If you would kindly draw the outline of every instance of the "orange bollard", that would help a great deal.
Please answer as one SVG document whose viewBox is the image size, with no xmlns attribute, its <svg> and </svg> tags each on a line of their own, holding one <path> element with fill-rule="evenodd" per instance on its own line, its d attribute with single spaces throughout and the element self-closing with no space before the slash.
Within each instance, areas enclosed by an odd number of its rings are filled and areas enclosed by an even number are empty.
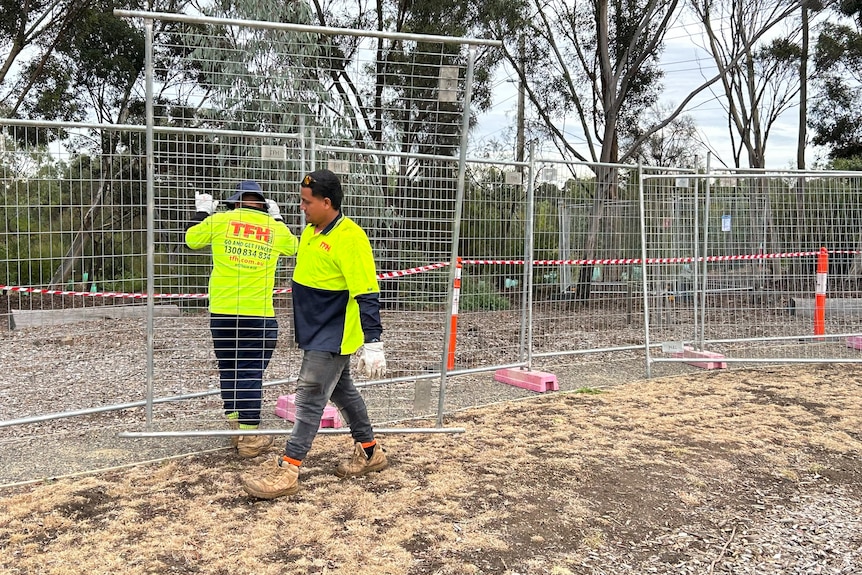
<svg viewBox="0 0 862 575">
<path fill-rule="evenodd" d="M 453 301 L 452 314 L 450 320 L 450 329 L 447 359 L 447 370 L 453 370 L 455 366 L 455 354 L 457 327 L 458 311 L 460 295 L 462 266 L 462 261 L 459 256 L 456 260 L 456 266 L 453 287 Z"/>
<path fill-rule="evenodd" d="M 816 272 L 815 306 L 814 313 L 814 335 L 825 335 L 825 319 L 826 297 L 826 290 L 828 270 L 828 253 L 826 247 L 821 247 L 818 256 Z"/>
</svg>

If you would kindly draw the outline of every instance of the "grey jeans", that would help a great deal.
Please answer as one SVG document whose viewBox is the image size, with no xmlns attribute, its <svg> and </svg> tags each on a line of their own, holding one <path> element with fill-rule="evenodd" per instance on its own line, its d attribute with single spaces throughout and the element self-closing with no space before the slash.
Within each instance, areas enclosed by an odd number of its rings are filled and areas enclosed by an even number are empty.
<svg viewBox="0 0 862 575">
<path fill-rule="evenodd" d="M 307 454 L 318 431 L 323 413 L 328 401 L 332 402 L 339 410 L 342 417 L 349 426 L 354 442 L 364 443 L 373 441 L 374 437 L 365 402 L 355 386 L 350 373 L 350 355 L 342 355 L 319 351 L 304 351 L 297 386 L 296 399 L 296 420 L 285 448 L 285 456 L 302 461 Z"/>
</svg>

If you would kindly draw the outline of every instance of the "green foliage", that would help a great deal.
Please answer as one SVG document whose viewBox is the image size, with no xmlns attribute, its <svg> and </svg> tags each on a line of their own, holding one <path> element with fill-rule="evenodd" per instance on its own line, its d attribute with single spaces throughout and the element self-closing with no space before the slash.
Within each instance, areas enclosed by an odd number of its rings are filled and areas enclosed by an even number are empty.
<svg viewBox="0 0 862 575">
<path fill-rule="evenodd" d="M 107 88 L 122 89 L 132 84 L 143 69 L 144 61 L 144 37 L 142 32 L 132 26 L 128 19 L 116 17 L 111 11 L 111 6 L 97 7 L 84 11 L 69 35 L 64 36 L 59 46 L 60 51 L 78 65 L 77 81 L 80 85 L 93 86 L 97 82 L 111 81 Z"/>
<path fill-rule="evenodd" d="M 497 311 L 508 310 L 511 306 L 509 299 L 499 293 L 493 286 L 491 282 L 483 279 L 478 279 L 478 281 L 463 281 L 462 284 L 459 309 L 465 311 Z"/>
<path fill-rule="evenodd" d="M 862 228 L 862 211 L 857 202 L 848 202 L 847 198 L 857 196 L 860 182 L 854 178 L 830 178 L 826 179 L 813 179 L 807 182 L 803 198 L 785 187 L 776 189 L 772 197 L 774 225 L 772 229 L 783 245 L 795 245 L 802 249 L 815 250 L 824 245 L 828 250 L 839 250 L 854 249 L 859 243 L 859 235 Z M 804 209 L 804 222 L 799 222 L 799 215 Z"/>
<path fill-rule="evenodd" d="M 6 285 L 43 286 L 48 284 L 53 272 L 60 260 L 58 256 L 62 254 L 62 243 L 59 234 L 49 235 L 21 233 L 8 236 L 6 244 L 3 249 L 2 266 L 2 273 L 6 278 Z"/>
<path fill-rule="evenodd" d="M 499 19 L 491 27 L 501 30 L 497 35 L 506 42 L 506 57 L 515 69 L 524 69 L 528 85 L 527 96 L 540 116 L 550 137 L 556 141 L 559 148 L 579 159 L 591 158 L 609 162 L 621 160 L 628 151 L 621 148 L 620 131 L 634 124 L 646 108 L 656 101 L 662 72 L 658 66 L 663 37 L 668 28 L 660 24 L 676 4 L 633 0 L 624 2 L 590 2 L 584 3 L 552 2 L 539 9 L 524 9 L 519 2 L 510 10 L 491 10 L 488 15 Z M 576 116 L 582 130 L 591 136 L 587 140 L 588 151 L 584 153 L 574 148 L 560 132 L 552 127 L 556 118 Z"/>
<path fill-rule="evenodd" d="M 862 155 L 855 155 L 853 156 L 840 158 L 836 158 L 828 163 L 825 169 L 829 170 L 844 171 L 862 171 Z"/>
<path fill-rule="evenodd" d="M 208 249 L 198 251 L 184 250 L 179 253 L 156 253 L 154 270 L 155 278 L 155 292 L 160 293 L 187 293 L 200 294 L 207 293 L 209 288 L 209 277 L 212 267 L 212 258 Z"/>
<path fill-rule="evenodd" d="M 82 120 L 86 111 L 75 98 L 68 97 L 73 81 L 73 70 L 69 68 L 66 62 L 52 54 L 45 62 L 30 61 L 23 73 L 35 77 L 33 97 L 24 102 L 23 109 L 28 117 L 65 120 Z M 23 133 L 22 136 L 30 136 L 22 142 L 35 143 L 33 136 L 39 132 L 43 141 L 50 141 L 50 132 L 33 130 L 31 134 Z"/>
<path fill-rule="evenodd" d="M 409 309 L 415 309 L 424 310 L 428 309 L 437 310 L 443 309 L 447 302 L 450 268 L 442 268 L 405 276 L 381 282 L 382 297 L 390 302 L 397 302 L 397 305 Z M 388 261 L 394 266 L 404 269 L 416 268 L 428 264 L 428 256 L 425 252 L 410 250 L 403 250 L 392 255 Z M 390 267 L 380 267 L 384 265 L 378 258 L 378 269 L 393 269 Z"/>
<path fill-rule="evenodd" d="M 858 63 L 862 57 L 862 33 L 859 26 L 859 6 L 854 3 L 842 3 L 838 8 L 848 16 L 853 16 L 856 20 L 853 26 L 828 22 L 823 24 L 817 41 L 814 60 L 816 71 L 814 83 L 820 97 L 812 99 L 809 117 L 809 124 L 813 130 L 812 142 L 816 145 L 827 147 L 829 159 L 851 158 L 862 155 L 862 87 L 858 75 Z"/>
<path fill-rule="evenodd" d="M 144 65 L 144 34 L 128 20 L 114 16 L 112 11 L 116 3 L 90 4 L 84 8 L 75 7 L 74 24 L 60 28 L 53 46 L 42 55 L 23 62 L 20 75 L 28 80 L 19 84 L 28 91 L 16 95 L 22 102 L 21 107 L 29 117 L 56 120 L 82 120 L 94 117 L 100 121 L 115 121 L 125 110 L 132 87 L 138 80 Z M 44 131 L 43 138 L 59 135 Z"/>
<path fill-rule="evenodd" d="M 857 88 L 850 86 L 843 78 L 834 77 L 823 79 L 821 87 L 822 99 L 816 100 L 811 109 L 811 125 L 814 129 L 813 144 L 829 148 L 829 159 L 850 158 L 862 154 L 862 99 Z"/>
<path fill-rule="evenodd" d="M 596 388 L 588 387 L 581 387 L 574 390 L 573 393 L 595 395 L 605 393 L 601 390 Z"/>
<path fill-rule="evenodd" d="M 505 179 L 504 174 L 495 167 L 472 166 L 471 176 L 462 211 L 460 253 L 467 257 L 483 259 L 513 259 L 522 258 L 524 253 L 525 221 L 526 210 L 523 186 L 504 183 Z"/>
</svg>

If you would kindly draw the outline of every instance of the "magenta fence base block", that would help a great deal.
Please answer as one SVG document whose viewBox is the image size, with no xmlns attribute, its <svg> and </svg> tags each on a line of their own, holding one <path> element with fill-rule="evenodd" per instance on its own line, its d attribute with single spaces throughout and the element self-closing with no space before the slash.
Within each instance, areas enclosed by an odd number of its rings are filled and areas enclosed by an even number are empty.
<svg viewBox="0 0 862 575">
<path fill-rule="evenodd" d="M 703 358 L 709 361 L 690 361 L 685 363 L 705 369 L 727 369 L 727 362 L 715 361 L 726 358 L 723 354 L 707 351 L 699 350 L 695 350 L 689 346 L 685 346 L 684 351 L 672 354 L 674 357 L 687 358 Z"/>
<path fill-rule="evenodd" d="M 525 370 L 514 368 L 496 370 L 494 377 L 496 381 L 538 392 L 556 391 L 560 390 L 556 375 L 546 372 Z"/>
<path fill-rule="evenodd" d="M 277 416 L 295 423 L 296 408 L 295 401 L 295 394 L 284 395 L 279 396 L 276 404 L 275 413 Z M 335 406 L 327 405 L 324 410 L 320 425 L 321 428 L 339 428 L 344 427 L 338 410 Z"/>
</svg>

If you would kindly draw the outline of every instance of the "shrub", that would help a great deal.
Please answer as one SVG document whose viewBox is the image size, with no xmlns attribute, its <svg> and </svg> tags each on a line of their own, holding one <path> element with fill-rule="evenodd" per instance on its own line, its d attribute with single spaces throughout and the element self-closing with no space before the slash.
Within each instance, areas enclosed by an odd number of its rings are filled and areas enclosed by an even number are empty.
<svg viewBox="0 0 862 575">
<path fill-rule="evenodd" d="M 468 282 L 462 285 L 460 301 L 460 309 L 464 311 L 500 311 L 510 309 L 511 304 L 508 298 L 496 291 L 490 283 L 484 280 L 480 280 L 476 282 Z"/>
</svg>

